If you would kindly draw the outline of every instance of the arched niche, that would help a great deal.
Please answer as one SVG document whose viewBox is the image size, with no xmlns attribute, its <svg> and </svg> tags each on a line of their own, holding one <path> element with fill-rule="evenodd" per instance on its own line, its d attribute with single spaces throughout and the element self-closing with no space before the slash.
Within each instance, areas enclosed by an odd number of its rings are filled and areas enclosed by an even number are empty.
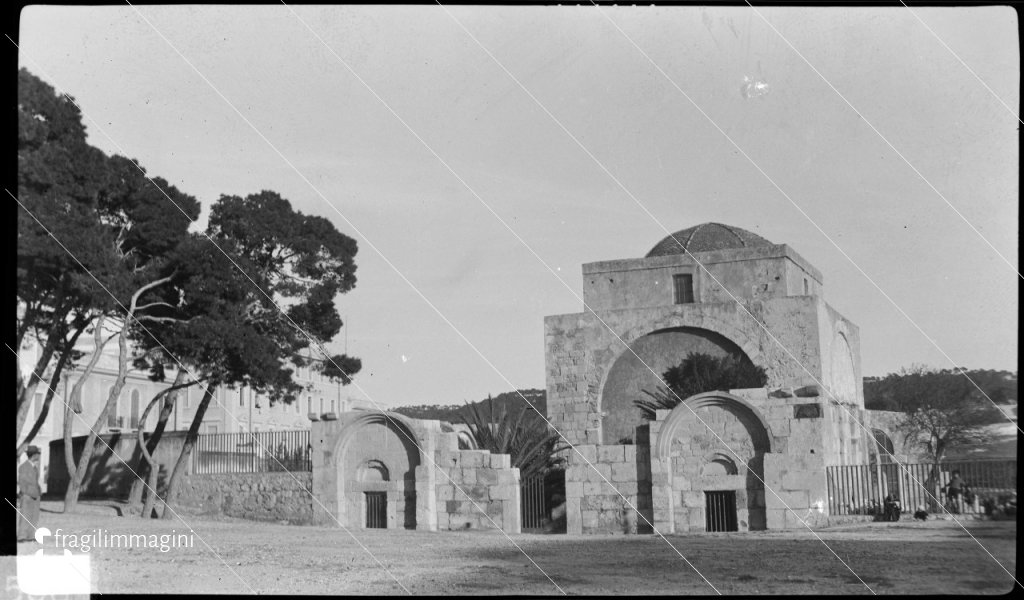
<svg viewBox="0 0 1024 600">
<path fill-rule="evenodd" d="M 333 452 L 336 457 L 338 506 L 339 520 L 348 527 L 366 527 L 367 494 L 385 495 L 389 528 L 416 528 L 416 467 L 423 463 L 421 445 L 410 422 L 399 414 L 375 411 L 368 411 L 345 426 L 338 436 Z"/>
<path fill-rule="evenodd" d="M 675 532 L 704 531 L 706 511 L 710 509 L 709 493 L 728 493 L 735 503 L 727 510 L 732 511 L 739 531 L 766 529 L 766 503 L 764 491 L 764 455 L 772 451 L 774 440 L 770 427 L 761 412 L 745 399 L 725 392 L 708 392 L 687 398 L 662 419 L 651 442 L 652 461 L 658 462 L 658 468 L 652 470 L 652 483 L 670 500 L 656 509 L 655 520 L 668 523 Z"/>
<path fill-rule="evenodd" d="M 752 360 L 740 345 L 720 333 L 703 328 L 682 326 L 665 328 L 649 332 L 629 342 L 628 347 L 620 352 L 606 372 L 601 390 L 600 407 L 602 414 L 602 439 L 604 444 L 616 444 L 623 438 L 633 437 L 636 426 L 643 424 L 642 412 L 633 404 L 635 400 L 650 398 L 643 391 L 654 391 L 664 388 L 661 375 L 668 369 L 677 365 L 691 353 L 702 353 L 717 357 L 736 355 L 747 361 Z"/>
</svg>

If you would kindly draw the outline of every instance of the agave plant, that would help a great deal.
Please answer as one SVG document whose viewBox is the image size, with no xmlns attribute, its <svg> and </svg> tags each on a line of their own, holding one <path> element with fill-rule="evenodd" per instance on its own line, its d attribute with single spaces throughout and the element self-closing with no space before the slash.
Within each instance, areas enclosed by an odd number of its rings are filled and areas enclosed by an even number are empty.
<svg viewBox="0 0 1024 600">
<path fill-rule="evenodd" d="M 459 416 L 469 429 L 478 448 L 498 454 L 510 454 L 511 465 L 520 469 L 521 479 L 543 474 L 562 465 L 564 459 L 556 454 L 569 447 L 535 412 L 534 408 L 526 404 L 509 411 L 504 403 L 496 407 L 492 397 L 478 404 L 467 404 Z"/>
<path fill-rule="evenodd" d="M 702 353 L 690 353 L 679 365 L 672 367 L 663 373 L 663 379 L 668 387 L 661 387 L 653 392 L 646 390 L 641 390 L 649 397 L 634 400 L 634 405 L 639 408 L 645 420 L 654 420 L 658 409 L 673 409 L 683 400 L 695 394 L 711 391 L 727 391 L 731 389 L 764 387 L 767 383 L 767 375 L 763 368 L 754 365 L 743 355 L 729 355 L 718 357 Z"/>
</svg>

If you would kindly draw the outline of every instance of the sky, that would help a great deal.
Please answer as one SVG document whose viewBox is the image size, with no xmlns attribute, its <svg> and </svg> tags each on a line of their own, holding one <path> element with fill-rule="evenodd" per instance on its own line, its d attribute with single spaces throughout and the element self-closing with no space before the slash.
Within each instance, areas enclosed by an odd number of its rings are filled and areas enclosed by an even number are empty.
<svg viewBox="0 0 1024 600">
<path fill-rule="evenodd" d="M 459 404 L 517 388 L 545 387 L 543 316 L 582 312 L 582 263 L 644 256 L 666 234 L 708 221 L 732 224 L 793 248 L 824 274 L 824 299 L 859 326 L 864 375 L 882 375 L 912 364 L 1016 370 L 1018 314 L 1018 111 L 1020 65 L 1016 15 L 1009 7 L 899 8 L 662 7 L 194 6 L 27 7 L 21 14 L 18 64 L 78 101 L 92 144 L 111 154 L 124 154 L 200 201 L 206 211 L 218 197 L 276 190 L 304 213 L 324 216 L 359 243 L 357 287 L 337 301 L 346 326 L 332 347 L 362 358 L 363 367 L 349 393 L 377 405 Z"/>
</svg>

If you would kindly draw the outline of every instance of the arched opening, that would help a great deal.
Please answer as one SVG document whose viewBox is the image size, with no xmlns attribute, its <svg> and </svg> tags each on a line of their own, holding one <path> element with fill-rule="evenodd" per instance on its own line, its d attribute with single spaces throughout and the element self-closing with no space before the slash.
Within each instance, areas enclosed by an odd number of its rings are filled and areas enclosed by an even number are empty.
<svg viewBox="0 0 1024 600">
<path fill-rule="evenodd" d="M 872 429 L 873 442 L 869 448 L 869 458 L 870 464 L 881 464 L 885 465 L 894 463 L 894 445 L 890 437 L 883 431 L 879 429 Z"/>
<path fill-rule="evenodd" d="M 602 439 L 604 444 L 614 444 L 633 438 L 636 426 L 643 424 L 642 412 L 633 404 L 635 400 L 647 399 L 645 390 L 652 392 L 664 387 L 662 380 L 663 373 L 670 368 L 677 365 L 691 353 L 701 353 L 716 357 L 731 355 L 738 356 L 749 362 L 750 358 L 736 343 L 721 334 L 705 329 L 690 327 L 672 327 L 651 332 L 633 341 L 627 350 L 623 350 L 610 368 L 601 391 L 600 408 L 602 415 Z"/>
<path fill-rule="evenodd" d="M 675 523 L 675 532 L 694 531 L 762 530 L 767 526 L 763 467 L 765 454 L 771 451 L 772 437 L 770 429 L 760 412 L 747 401 L 724 392 L 709 392 L 690 397 L 677 406 L 662 423 L 657 439 L 652 441 L 652 459 L 660 461 L 665 467 L 655 478 L 654 485 L 668 489 L 671 499 L 668 521 Z"/>
<path fill-rule="evenodd" d="M 374 412 L 365 415 L 346 426 L 339 436 L 337 448 L 337 468 L 339 521 L 353 527 L 400 528 L 414 529 L 416 525 L 416 469 L 421 463 L 417 439 L 411 428 L 400 416 L 389 413 Z"/>
</svg>

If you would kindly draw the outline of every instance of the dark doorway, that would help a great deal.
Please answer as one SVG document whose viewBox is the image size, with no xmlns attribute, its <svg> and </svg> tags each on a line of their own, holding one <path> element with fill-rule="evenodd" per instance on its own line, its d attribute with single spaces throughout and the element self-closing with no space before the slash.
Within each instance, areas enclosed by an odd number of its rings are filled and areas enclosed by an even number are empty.
<svg viewBox="0 0 1024 600">
<path fill-rule="evenodd" d="M 705 493 L 706 497 L 706 532 L 724 532 L 737 531 L 736 491 L 710 491 Z"/>
<path fill-rule="evenodd" d="M 366 506 L 366 528 L 387 528 L 386 500 L 386 492 L 365 492 Z"/>
</svg>

